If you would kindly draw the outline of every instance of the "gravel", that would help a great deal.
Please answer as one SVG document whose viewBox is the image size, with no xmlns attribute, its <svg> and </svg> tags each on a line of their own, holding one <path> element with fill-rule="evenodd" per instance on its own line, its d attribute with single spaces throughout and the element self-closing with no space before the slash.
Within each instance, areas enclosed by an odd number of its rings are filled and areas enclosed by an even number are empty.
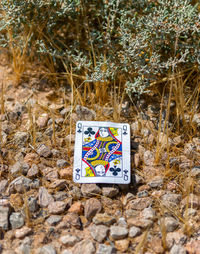
<svg viewBox="0 0 200 254">
<path fill-rule="evenodd" d="M 139 103 L 143 108 L 144 114 L 140 115 L 142 120 L 133 120 L 134 110 L 131 104 L 126 101 L 122 102 L 122 109 L 123 117 L 119 119 L 131 124 L 132 131 L 131 142 L 131 151 L 133 159 L 131 177 L 132 181 L 130 185 L 92 184 L 77 184 L 72 181 L 73 165 L 73 155 L 75 136 L 75 131 L 74 127 L 78 119 L 95 120 L 100 109 L 106 121 L 112 118 L 113 110 L 110 104 L 99 106 L 94 103 L 93 108 L 78 105 L 74 110 L 71 106 L 67 107 L 63 104 L 54 103 L 48 99 L 49 92 L 43 91 L 44 101 L 38 91 L 37 97 L 28 100 L 33 102 L 33 114 L 36 119 L 36 143 L 33 142 L 28 113 L 23 108 L 26 93 L 30 94 L 29 87 L 23 84 L 12 92 L 16 97 L 19 89 L 23 102 L 16 106 L 16 99 L 8 99 L 11 95 L 9 88 L 4 95 L 5 99 L 5 115 L 1 116 L 2 144 L 0 153 L 1 157 L 0 170 L 0 251 L 4 254 L 28 254 L 32 253 L 49 254 L 95 253 L 101 254 L 134 252 L 146 231 L 148 231 L 145 245 L 149 248 L 145 253 L 164 253 L 160 220 L 160 216 L 165 226 L 167 251 L 172 254 L 199 253 L 199 221 L 200 199 L 199 194 L 200 168 L 198 164 L 200 147 L 200 138 L 196 137 L 186 141 L 185 135 L 177 134 L 173 129 L 169 129 L 170 166 L 174 169 L 166 172 L 166 167 L 169 157 L 166 149 L 166 143 L 161 144 L 161 154 L 159 162 L 155 165 L 156 141 L 160 138 L 155 135 L 159 121 L 160 104 L 151 103 L 145 106 L 145 101 L 141 99 Z M 184 231 L 188 229 L 175 215 L 174 211 L 183 216 L 191 227 L 193 233 Z M 41 110 L 36 103 L 39 98 L 44 104 L 48 101 L 48 112 Z M 53 117 L 50 113 L 55 115 L 55 140 L 53 140 Z M 59 99 L 63 98 L 58 88 L 54 95 L 59 94 Z M 166 140 L 166 135 L 162 129 L 161 135 Z M 66 96 L 71 96 L 71 90 L 67 91 Z M 180 174 L 176 173 L 178 166 L 181 170 Z M 70 111 L 70 126 L 67 116 Z M 68 131 L 72 125 L 72 136 Z M 178 148 L 179 152 L 172 154 Z M 169 118 L 169 128 L 171 123 Z M 189 194 L 187 190 L 192 190 Z"/>
</svg>

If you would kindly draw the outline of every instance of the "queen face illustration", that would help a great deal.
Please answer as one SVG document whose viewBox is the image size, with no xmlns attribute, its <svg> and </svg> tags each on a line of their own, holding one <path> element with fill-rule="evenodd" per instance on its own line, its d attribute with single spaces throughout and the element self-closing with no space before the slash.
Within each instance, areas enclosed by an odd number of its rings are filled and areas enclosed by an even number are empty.
<svg viewBox="0 0 200 254">
<path fill-rule="evenodd" d="M 99 135 L 102 137 L 108 137 L 109 135 L 108 129 L 103 127 L 101 128 L 99 128 Z"/>
<path fill-rule="evenodd" d="M 102 165 L 98 165 L 95 167 L 96 175 L 97 176 L 104 176 L 105 174 L 105 167 Z"/>
</svg>

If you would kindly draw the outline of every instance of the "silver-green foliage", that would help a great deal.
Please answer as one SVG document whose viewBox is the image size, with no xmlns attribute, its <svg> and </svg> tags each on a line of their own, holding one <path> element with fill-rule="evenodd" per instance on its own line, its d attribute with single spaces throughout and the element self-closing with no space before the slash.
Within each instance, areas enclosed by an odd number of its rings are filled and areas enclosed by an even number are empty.
<svg viewBox="0 0 200 254">
<path fill-rule="evenodd" d="M 71 65 L 77 74 L 86 74 L 89 81 L 102 81 L 118 79 L 119 77 L 126 81 L 127 91 L 141 94 L 148 91 L 148 86 L 162 76 L 166 75 L 169 70 L 173 71 L 179 68 L 188 68 L 195 64 L 199 67 L 200 61 L 200 18 L 197 5 L 189 0 L 101 0 L 99 1 L 93 0 L 11 0 L 1 0 L 0 21 L 1 45 L 6 46 L 9 39 L 7 31 L 11 31 L 13 35 L 12 46 L 23 46 L 22 40 L 25 34 L 29 33 L 29 50 L 36 49 L 38 56 L 46 54 L 53 56 L 54 61 L 57 66 L 64 62 L 67 65 Z"/>
</svg>

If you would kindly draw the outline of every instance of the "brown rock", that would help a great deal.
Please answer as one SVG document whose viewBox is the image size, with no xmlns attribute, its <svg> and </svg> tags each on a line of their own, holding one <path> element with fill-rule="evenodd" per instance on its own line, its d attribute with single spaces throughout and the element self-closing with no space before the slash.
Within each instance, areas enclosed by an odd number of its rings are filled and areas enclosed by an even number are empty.
<svg viewBox="0 0 200 254">
<path fill-rule="evenodd" d="M 200 254 L 200 240 L 192 240 L 191 242 L 187 243 L 185 247 L 189 254 Z"/>
<path fill-rule="evenodd" d="M 130 240 L 124 239 L 122 240 L 115 241 L 115 246 L 118 251 L 122 252 L 126 252 L 127 251 L 129 246 Z"/>
<path fill-rule="evenodd" d="M 154 253 L 159 254 L 164 253 L 164 248 L 162 246 L 162 242 L 161 238 L 155 236 L 153 237 L 152 238 L 149 243 L 149 247 L 153 252 Z"/>
<path fill-rule="evenodd" d="M 75 213 L 79 214 L 79 215 L 83 213 L 83 207 L 82 203 L 78 201 L 79 202 L 76 202 L 70 207 L 68 211 L 71 213 Z"/>
<path fill-rule="evenodd" d="M 101 214 L 100 212 L 98 215 L 97 213 L 93 219 L 93 223 L 95 223 L 97 225 L 102 224 L 108 226 L 109 226 L 116 222 L 116 219 L 113 217 L 105 213 Z"/>
<path fill-rule="evenodd" d="M 96 250 L 95 247 L 95 246 L 91 240 L 87 239 L 86 239 L 84 240 L 83 240 L 75 245 L 73 250 L 73 254 L 87 253 L 88 254 L 94 254 Z"/>
<path fill-rule="evenodd" d="M 152 199 L 149 197 L 146 197 L 142 198 L 138 198 L 130 201 L 128 205 L 128 209 L 140 210 L 144 210 L 142 209 L 149 207 L 152 203 Z"/>
<path fill-rule="evenodd" d="M 81 228 L 81 221 L 78 215 L 79 214 L 73 213 L 68 213 L 65 217 L 64 215 L 63 221 L 66 225 L 67 223 L 69 227 L 71 226 L 76 228 L 79 229 Z"/>
<path fill-rule="evenodd" d="M 37 124 L 39 128 L 41 128 L 45 127 L 49 118 L 48 114 L 45 113 L 40 116 L 39 117 L 36 122 L 36 124 Z"/>
<path fill-rule="evenodd" d="M 37 154 L 41 156 L 46 158 L 50 156 L 52 154 L 50 148 L 44 144 L 41 144 L 37 149 Z"/>
<path fill-rule="evenodd" d="M 64 190 L 65 189 L 67 185 L 67 181 L 63 179 L 58 179 L 54 181 L 50 184 L 49 188 L 59 190 Z"/>
<path fill-rule="evenodd" d="M 28 170 L 27 177 L 32 178 L 38 177 L 37 176 L 39 172 L 38 167 L 36 164 L 32 164 L 31 168 Z"/>
<path fill-rule="evenodd" d="M 200 196 L 194 195 L 195 194 L 190 194 L 189 197 L 185 197 L 181 202 L 181 205 L 184 207 L 186 207 L 187 204 L 190 209 L 191 207 L 195 209 L 199 209 L 200 207 Z"/>
<path fill-rule="evenodd" d="M 0 183 L 0 194 L 4 193 L 5 192 L 8 185 L 8 181 L 6 180 L 1 180 Z"/>
<path fill-rule="evenodd" d="M 175 181 L 169 181 L 171 182 L 167 183 L 167 188 L 170 192 L 171 191 L 177 190 L 176 189 L 178 185 Z"/>
<path fill-rule="evenodd" d="M 58 172 L 56 168 L 47 167 L 41 170 L 42 172 L 42 174 L 46 180 L 50 181 L 54 181 L 58 179 Z"/>
<path fill-rule="evenodd" d="M 51 202 L 48 206 L 48 210 L 50 214 L 60 214 L 64 212 L 66 208 L 67 204 L 65 202 L 61 201 L 57 201 L 55 202 Z"/>
<path fill-rule="evenodd" d="M 47 189 L 43 187 L 40 187 L 39 192 L 39 199 L 38 204 L 39 202 L 40 207 L 47 207 L 50 203 L 54 201 L 53 197 L 49 194 Z"/>
<path fill-rule="evenodd" d="M 121 201 L 120 200 L 112 199 L 109 198 L 104 196 L 101 196 L 101 201 L 105 212 L 109 214 L 109 213 L 118 211 L 122 210 L 122 208 L 123 206 Z"/>
<path fill-rule="evenodd" d="M 112 198 L 116 196 L 119 192 L 119 188 L 117 186 L 113 185 L 105 185 L 107 186 L 103 186 L 102 189 L 102 195 L 107 197 Z"/>
<path fill-rule="evenodd" d="M 35 153 L 30 153 L 26 154 L 26 156 L 24 158 L 24 162 L 30 165 L 34 164 L 32 163 L 36 163 L 36 162 L 39 158 L 39 156 Z"/>
<path fill-rule="evenodd" d="M 135 153 L 134 157 L 134 161 L 135 167 L 138 167 L 140 163 L 140 157 L 139 153 Z"/>
<path fill-rule="evenodd" d="M 43 244 L 47 241 L 47 237 L 46 233 L 40 232 L 42 233 L 38 233 L 34 235 L 34 246 L 39 246 L 37 245 Z"/>
<path fill-rule="evenodd" d="M 59 172 L 60 178 L 65 179 L 71 179 L 73 174 L 73 170 L 72 167 L 67 167 L 69 168 L 64 168 L 59 170 Z"/>
<path fill-rule="evenodd" d="M 94 224 L 90 226 L 89 229 L 92 238 L 100 243 L 104 241 L 108 235 L 109 229 L 107 226 L 101 225 L 96 225 Z"/>
<path fill-rule="evenodd" d="M 98 213 L 100 212 L 102 208 L 102 204 L 101 203 L 98 199 L 94 198 L 90 198 L 90 199 L 86 201 L 85 205 L 84 210 L 85 217 L 89 220 L 93 218 L 91 217 L 93 217 Z"/>
<path fill-rule="evenodd" d="M 21 228 L 16 230 L 15 233 L 15 237 L 19 239 L 21 239 L 28 235 L 32 232 L 32 229 L 27 227 L 28 226 L 25 226 Z"/>
<path fill-rule="evenodd" d="M 82 184 L 81 189 L 82 194 L 85 196 L 89 197 L 94 196 L 98 194 L 101 194 L 101 188 L 96 184 Z"/>
<path fill-rule="evenodd" d="M 137 227 L 144 228 L 144 229 L 149 227 L 152 226 L 153 222 L 151 220 L 147 219 L 140 218 L 142 219 L 136 218 L 129 218 L 127 221 L 127 222 L 129 226 L 133 226 Z"/>
<path fill-rule="evenodd" d="M 175 244 L 181 244 L 185 242 L 187 238 L 181 231 L 177 231 L 175 232 L 171 232 L 167 233 L 166 240 L 167 247 L 170 248 Z"/>
<path fill-rule="evenodd" d="M 79 240 L 79 238 L 70 234 L 66 234 L 68 235 L 64 235 L 60 237 L 59 241 L 64 245 L 67 247 L 70 247 L 75 245 Z"/>
<path fill-rule="evenodd" d="M 138 187 L 138 192 L 141 192 L 146 190 L 146 191 L 150 190 L 150 186 L 146 185 L 142 185 Z"/>
<path fill-rule="evenodd" d="M 143 168 L 143 172 L 146 180 L 148 181 L 154 177 L 158 175 L 160 175 L 164 172 L 165 168 L 161 166 L 144 166 Z"/>
<path fill-rule="evenodd" d="M 143 160 L 145 164 L 145 165 L 150 166 L 152 166 L 154 163 L 155 158 L 154 157 L 154 153 L 149 150 L 148 150 L 146 151 L 145 151 L 143 156 Z"/>
<path fill-rule="evenodd" d="M 1 228 L 0 235 L 4 234 L 3 233 L 2 230 L 4 230 L 4 231 L 9 229 L 9 222 L 8 220 L 10 212 L 10 208 L 7 206 L 0 206 L 0 230 Z"/>
</svg>

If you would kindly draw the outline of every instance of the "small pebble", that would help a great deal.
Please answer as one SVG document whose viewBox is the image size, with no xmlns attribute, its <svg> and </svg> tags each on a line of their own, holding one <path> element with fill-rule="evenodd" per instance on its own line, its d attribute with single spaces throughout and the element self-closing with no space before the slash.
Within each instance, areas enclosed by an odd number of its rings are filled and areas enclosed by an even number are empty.
<svg viewBox="0 0 200 254">
<path fill-rule="evenodd" d="M 96 254 L 111 254 L 116 253 L 115 250 L 116 249 L 112 246 L 104 244 L 99 244 L 99 246 L 98 246 Z"/>
<path fill-rule="evenodd" d="M 38 155 L 42 156 L 46 158 L 50 156 L 52 154 L 50 148 L 44 144 L 40 145 L 37 149 L 37 151 Z"/>
<path fill-rule="evenodd" d="M 133 238 L 141 234 L 142 232 L 140 228 L 138 227 L 132 226 L 129 230 L 129 237 Z"/>
<path fill-rule="evenodd" d="M 128 236 L 128 231 L 125 227 L 117 226 L 111 226 L 110 229 L 110 235 L 113 240 L 120 240 L 126 238 L 127 234 Z"/>
<path fill-rule="evenodd" d="M 49 225 L 54 226 L 59 223 L 62 219 L 62 216 L 56 215 L 51 215 L 46 221 Z"/>
<path fill-rule="evenodd" d="M 15 237 L 19 239 L 21 239 L 30 234 L 31 232 L 32 234 L 32 229 L 27 227 L 28 226 L 25 226 L 21 228 L 16 230 L 15 233 Z"/>
<path fill-rule="evenodd" d="M 98 199 L 94 198 L 91 198 L 87 200 L 84 207 L 84 213 L 85 217 L 89 220 L 91 219 L 98 213 L 102 210 L 102 205 L 100 201 Z"/>
<path fill-rule="evenodd" d="M 67 247 L 71 247 L 75 245 L 79 240 L 79 238 L 75 236 L 68 234 L 66 235 L 64 235 L 60 237 L 59 241 L 64 245 Z"/>
<path fill-rule="evenodd" d="M 57 167 L 62 168 L 66 167 L 70 165 L 70 163 L 63 159 L 59 159 L 58 161 L 57 159 L 56 165 L 57 163 Z"/>
</svg>

